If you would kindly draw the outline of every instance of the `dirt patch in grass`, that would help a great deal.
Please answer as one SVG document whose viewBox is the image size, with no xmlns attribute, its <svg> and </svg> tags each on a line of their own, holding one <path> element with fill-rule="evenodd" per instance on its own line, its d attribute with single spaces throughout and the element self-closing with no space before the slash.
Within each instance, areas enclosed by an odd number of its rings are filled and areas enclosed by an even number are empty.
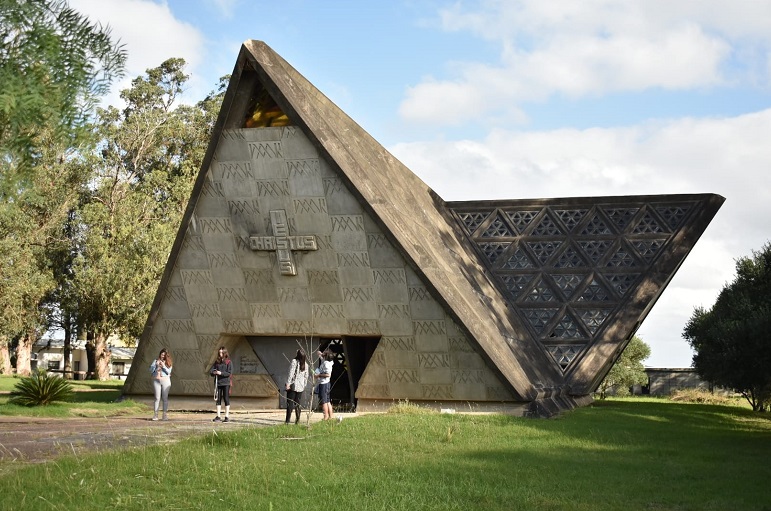
<svg viewBox="0 0 771 511">
<path fill-rule="evenodd" d="M 284 411 L 275 410 L 262 412 L 232 413 L 228 423 L 211 423 L 212 414 L 181 412 L 169 413 L 169 421 L 152 421 L 145 417 L 57 418 L 0 417 L 0 472 L 17 465 L 46 461 L 65 455 L 75 455 L 119 449 L 126 449 L 177 441 L 183 438 L 218 431 L 248 427 L 263 427 L 284 424 Z"/>
</svg>

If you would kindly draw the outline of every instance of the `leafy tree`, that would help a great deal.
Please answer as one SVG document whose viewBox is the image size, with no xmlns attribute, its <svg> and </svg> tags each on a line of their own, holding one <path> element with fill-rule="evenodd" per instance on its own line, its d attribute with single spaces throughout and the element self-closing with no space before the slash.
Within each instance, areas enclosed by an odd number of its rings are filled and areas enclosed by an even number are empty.
<svg viewBox="0 0 771 511">
<path fill-rule="evenodd" d="M 771 325 L 771 243 L 767 243 L 760 251 L 753 251 L 752 256 L 739 258 L 736 263 L 736 276 L 732 282 L 723 287 L 710 311 L 700 307 L 695 309 L 684 330 L 683 336 L 691 345 L 695 352 L 693 359 L 694 367 L 701 378 L 714 384 L 735 390 L 745 397 L 755 411 L 767 411 L 771 402 L 771 344 L 769 336 Z"/>
<path fill-rule="evenodd" d="M 95 129 L 101 140 L 99 149 L 86 156 L 86 164 L 94 169 L 88 198 L 79 212 L 82 229 L 73 268 L 80 322 L 92 334 L 96 376 L 105 380 L 109 372 L 106 338 L 112 334 L 120 334 L 131 339 L 139 336 L 146 320 L 162 272 L 202 161 L 213 122 L 214 104 L 219 105 L 221 98 L 215 94 L 195 106 L 175 105 L 187 79 L 183 59 L 169 59 L 143 76 L 134 79 L 131 88 L 120 93 L 127 105 L 122 111 L 112 107 L 99 111 Z"/>
<path fill-rule="evenodd" d="M 54 287 L 53 270 L 48 257 L 51 246 L 59 241 L 56 233 L 72 204 L 82 179 L 66 172 L 68 159 L 90 139 L 87 121 L 98 98 L 106 92 L 111 82 L 122 74 L 126 56 L 122 47 L 113 43 L 107 29 L 91 23 L 62 0 L 0 0 L 0 351 L 6 371 L 10 339 L 18 340 L 17 369 L 21 374 L 28 374 L 31 347 L 37 337 L 48 326 L 42 303 Z"/>
<path fill-rule="evenodd" d="M 17 181 L 26 177 L 31 170 L 45 147 L 36 135 L 42 125 L 50 129 L 50 137 L 58 144 L 68 147 L 76 147 L 87 133 L 84 128 L 98 98 L 107 92 L 113 80 L 122 76 L 126 58 L 124 48 L 112 41 L 109 29 L 89 22 L 87 18 L 70 8 L 66 0 L 0 0 L 0 107 L 0 151 L 3 174 L 2 188 L 6 193 L 12 190 Z"/>
<path fill-rule="evenodd" d="M 651 352 L 650 348 L 641 338 L 634 336 L 622 353 L 598 388 L 601 400 L 605 398 L 609 389 L 615 388 L 617 393 L 622 394 L 628 392 L 628 388 L 636 384 L 643 384 L 647 383 L 647 376 L 644 370 L 643 361 L 649 357 Z"/>
</svg>

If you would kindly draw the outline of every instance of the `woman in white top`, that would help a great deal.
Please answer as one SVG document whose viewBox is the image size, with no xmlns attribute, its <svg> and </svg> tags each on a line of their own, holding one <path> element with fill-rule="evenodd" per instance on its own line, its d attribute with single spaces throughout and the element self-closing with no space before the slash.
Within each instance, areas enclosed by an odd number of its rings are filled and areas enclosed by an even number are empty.
<svg viewBox="0 0 771 511">
<path fill-rule="evenodd" d="M 293 409 L 296 415 L 295 424 L 299 423 L 301 410 L 301 398 L 306 386 L 309 374 L 308 366 L 306 360 L 306 355 L 303 349 L 298 349 L 296 355 L 291 362 L 286 382 L 286 424 L 290 423 L 292 411 Z"/>
</svg>

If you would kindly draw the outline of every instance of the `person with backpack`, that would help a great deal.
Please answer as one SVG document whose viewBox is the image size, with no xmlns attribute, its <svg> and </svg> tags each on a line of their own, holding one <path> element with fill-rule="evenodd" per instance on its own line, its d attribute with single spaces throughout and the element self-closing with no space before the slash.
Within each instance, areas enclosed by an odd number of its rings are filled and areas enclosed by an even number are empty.
<svg viewBox="0 0 771 511">
<path fill-rule="evenodd" d="M 215 384 L 217 399 L 216 398 L 217 416 L 211 421 L 216 422 L 229 422 L 230 400 L 231 377 L 233 370 L 231 359 L 230 361 L 228 350 L 223 346 L 218 349 L 218 356 L 213 365 L 209 374 L 215 378 Z M 223 402 L 225 406 L 225 415 L 223 419 L 221 416 L 221 410 Z"/>
</svg>

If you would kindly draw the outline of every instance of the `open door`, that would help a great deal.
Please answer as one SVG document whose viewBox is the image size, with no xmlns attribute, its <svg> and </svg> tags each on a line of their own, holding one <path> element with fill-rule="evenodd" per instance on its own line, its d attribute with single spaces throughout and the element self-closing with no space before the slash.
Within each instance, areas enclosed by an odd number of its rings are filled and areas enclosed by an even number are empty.
<svg viewBox="0 0 771 511">
<path fill-rule="evenodd" d="M 331 379 L 331 400 L 335 411 L 356 411 L 356 401 L 355 396 L 359 381 L 377 346 L 380 339 L 379 337 L 364 337 L 344 336 L 337 339 L 330 339 L 321 344 L 321 351 L 328 349 L 334 353 L 335 357 Z"/>
</svg>

